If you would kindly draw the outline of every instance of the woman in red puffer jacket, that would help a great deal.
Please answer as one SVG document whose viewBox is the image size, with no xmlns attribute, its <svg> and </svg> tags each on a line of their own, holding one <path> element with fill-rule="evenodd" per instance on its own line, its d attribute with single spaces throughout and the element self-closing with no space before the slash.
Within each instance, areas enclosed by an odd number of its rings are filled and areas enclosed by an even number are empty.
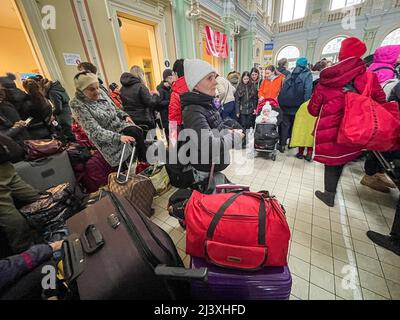
<svg viewBox="0 0 400 320">
<path fill-rule="evenodd" d="M 169 106 L 168 110 L 169 114 L 169 120 L 170 126 L 169 131 L 170 141 L 174 143 L 178 140 L 179 128 L 183 125 L 182 118 L 182 113 L 181 108 L 180 95 L 185 93 L 189 91 L 185 80 L 184 73 L 184 59 L 180 59 L 175 62 L 173 66 L 173 70 L 178 79 L 172 86 L 172 92 Z"/>
<path fill-rule="evenodd" d="M 336 143 L 339 130 L 344 113 L 345 101 L 345 96 L 344 87 L 351 82 L 360 93 L 364 90 L 367 80 L 367 68 L 365 63 L 361 58 L 365 53 L 367 49 L 365 43 L 356 38 L 352 37 L 343 41 L 339 56 L 339 63 L 322 71 L 320 75 L 320 82 L 316 87 L 308 108 L 311 115 L 318 117 L 315 132 L 315 161 L 325 164 L 325 192 L 316 191 L 316 196 L 328 206 L 333 207 L 338 183 L 345 164 L 358 158 L 362 152 L 361 148 L 355 147 L 347 147 Z M 372 98 L 379 103 L 386 103 L 386 97 L 375 74 L 372 90 Z"/>
</svg>

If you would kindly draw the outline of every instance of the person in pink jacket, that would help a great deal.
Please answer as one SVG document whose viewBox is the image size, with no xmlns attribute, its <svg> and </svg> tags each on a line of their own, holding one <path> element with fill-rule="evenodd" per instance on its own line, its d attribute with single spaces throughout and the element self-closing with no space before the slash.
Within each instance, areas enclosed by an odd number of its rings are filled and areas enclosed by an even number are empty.
<svg viewBox="0 0 400 320">
<path fill-rule="evenodd" d="M 387 45 L 389 46 L 384 46 L 377 49 L 374 54 L 374 60 L 373 64 L 369 67 L 368 71 L 376 73 L 378 78 L 379 83 L 383 86 L 385 82 L 392 79 L 397 77 L 395 70 L 396 65 L 400 62 L 400 45 Z"/>
<path fill-rule="evenodd" d="M 357 159 L 361 155 L 362 151 L 359 147 L 347 147 L 337 143 L 337 138 L 341 122 L 344 114 L 345 100 L 345 87 L 351 83 L 359 92 L 363 91 L 367 82 L 367 68 L 365 63 L 361 58 L 367 50 L 366 44 L 357 38 L 352 37 L 343 41 L 341 49 L 339 53 L 339 63 L 325 69 L 320 73 L 320 82 L 316 87 L 308 107 L 309 113 L 318 118 L 314 134 L 315 138 L 315 161 L 325 164 L 325 192 L 316 191 L 315 195 L 328 206 L 333 207 L 338 183 L 346 163 Z M 381 104 L 387 100 L 384 93 L 375 75 L 372 90 L 372 98 Z"/>
</svg>

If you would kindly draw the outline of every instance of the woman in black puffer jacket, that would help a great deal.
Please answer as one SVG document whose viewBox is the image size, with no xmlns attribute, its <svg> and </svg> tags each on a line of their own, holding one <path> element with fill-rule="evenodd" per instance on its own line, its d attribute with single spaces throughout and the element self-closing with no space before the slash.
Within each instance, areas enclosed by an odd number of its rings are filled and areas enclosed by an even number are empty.
<svg viewBox="0 0 400 320">
<path fill-rule="evenodd" d="M 242 140 L 244 136 L 241 132 L 230 128 L 223 121 L 218 110 L 213 103 L 216 96 L 216 73 L 211 66 L 205 61 L 194 59 L 195 60 L 186 59 L 184 63 L 186 82 L 188 86 L 189 92 L 181 95 L 181 103 L 184 129 L 190 129 L 194 134 L 190 139 L 190 143 L 197 148 L 197 153 L 198 157 L 196 160 L 191 154 L 190 163 L 197 171 L 200 175 L 211 172 L 213 163 L 215 172 L 219 172 L 224 170 L 229 166 L 230 162 L 229 149 L 233 148 L 233 142 L 239 142 L 238 145 L 242 145 Z M 218 154 L 214 154 L 215 150 L 219 150 Z M 205 157 L 204 153 L 209 156 Z"/>
<path fill-rule="evenodd" d="M 140 126 L 144 125 L 148 127 L 148 129 L 154 129 L 155 125 L 154 108 L 160 103 L 160 99 L 158 95 L 152 95 L 147 87 L 146 87 L 144 79 L 144 72 L 140 67 L 134 66 L 129 73 L 123 73 L 120 80 L 122 87 L 120 91 L 120 95 L 123 105 L 123 109 L 132 119 L 136 124 Z"/>
</svg>

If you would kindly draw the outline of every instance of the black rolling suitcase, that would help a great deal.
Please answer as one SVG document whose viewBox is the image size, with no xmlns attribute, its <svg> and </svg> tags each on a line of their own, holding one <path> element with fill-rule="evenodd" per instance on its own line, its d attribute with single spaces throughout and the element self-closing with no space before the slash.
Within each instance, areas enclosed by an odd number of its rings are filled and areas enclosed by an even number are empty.
<svg viewBox="0 0 400 320">
<path fill-rule="evenodd" d="M 207 269 L 193 270 L 183 268 L 183 263 L 169 235 L 151 221 L 124 198 L 109 192 L 110 194 L 66 222 L 72 234 L 64 244 L 64 257 L 63 261 L 65 277 L 69 283 L 76 284 L 81 300 L 111 300 L 115 299 L 132 300 L 151 300 L 190 299 L 190 285 L 189 278 L 202 279 L 206 277 Z"/>
</svg>

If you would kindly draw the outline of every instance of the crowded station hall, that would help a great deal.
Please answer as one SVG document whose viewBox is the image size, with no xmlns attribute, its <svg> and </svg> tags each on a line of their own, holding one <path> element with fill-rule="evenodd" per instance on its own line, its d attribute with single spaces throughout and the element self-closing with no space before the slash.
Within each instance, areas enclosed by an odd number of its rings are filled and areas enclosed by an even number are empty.
<svg viewBox="0 0 400 320">
<path fill-rule="evenodd" d="M 0 300 L 65 300 L 238 301 L 244 305 L 250 300 L 400 300 L 400 0 L 103 0 L 0 0 L 0 147 Z M 231 314 L 243 312 L 232 307 Z"/>
</svg>

